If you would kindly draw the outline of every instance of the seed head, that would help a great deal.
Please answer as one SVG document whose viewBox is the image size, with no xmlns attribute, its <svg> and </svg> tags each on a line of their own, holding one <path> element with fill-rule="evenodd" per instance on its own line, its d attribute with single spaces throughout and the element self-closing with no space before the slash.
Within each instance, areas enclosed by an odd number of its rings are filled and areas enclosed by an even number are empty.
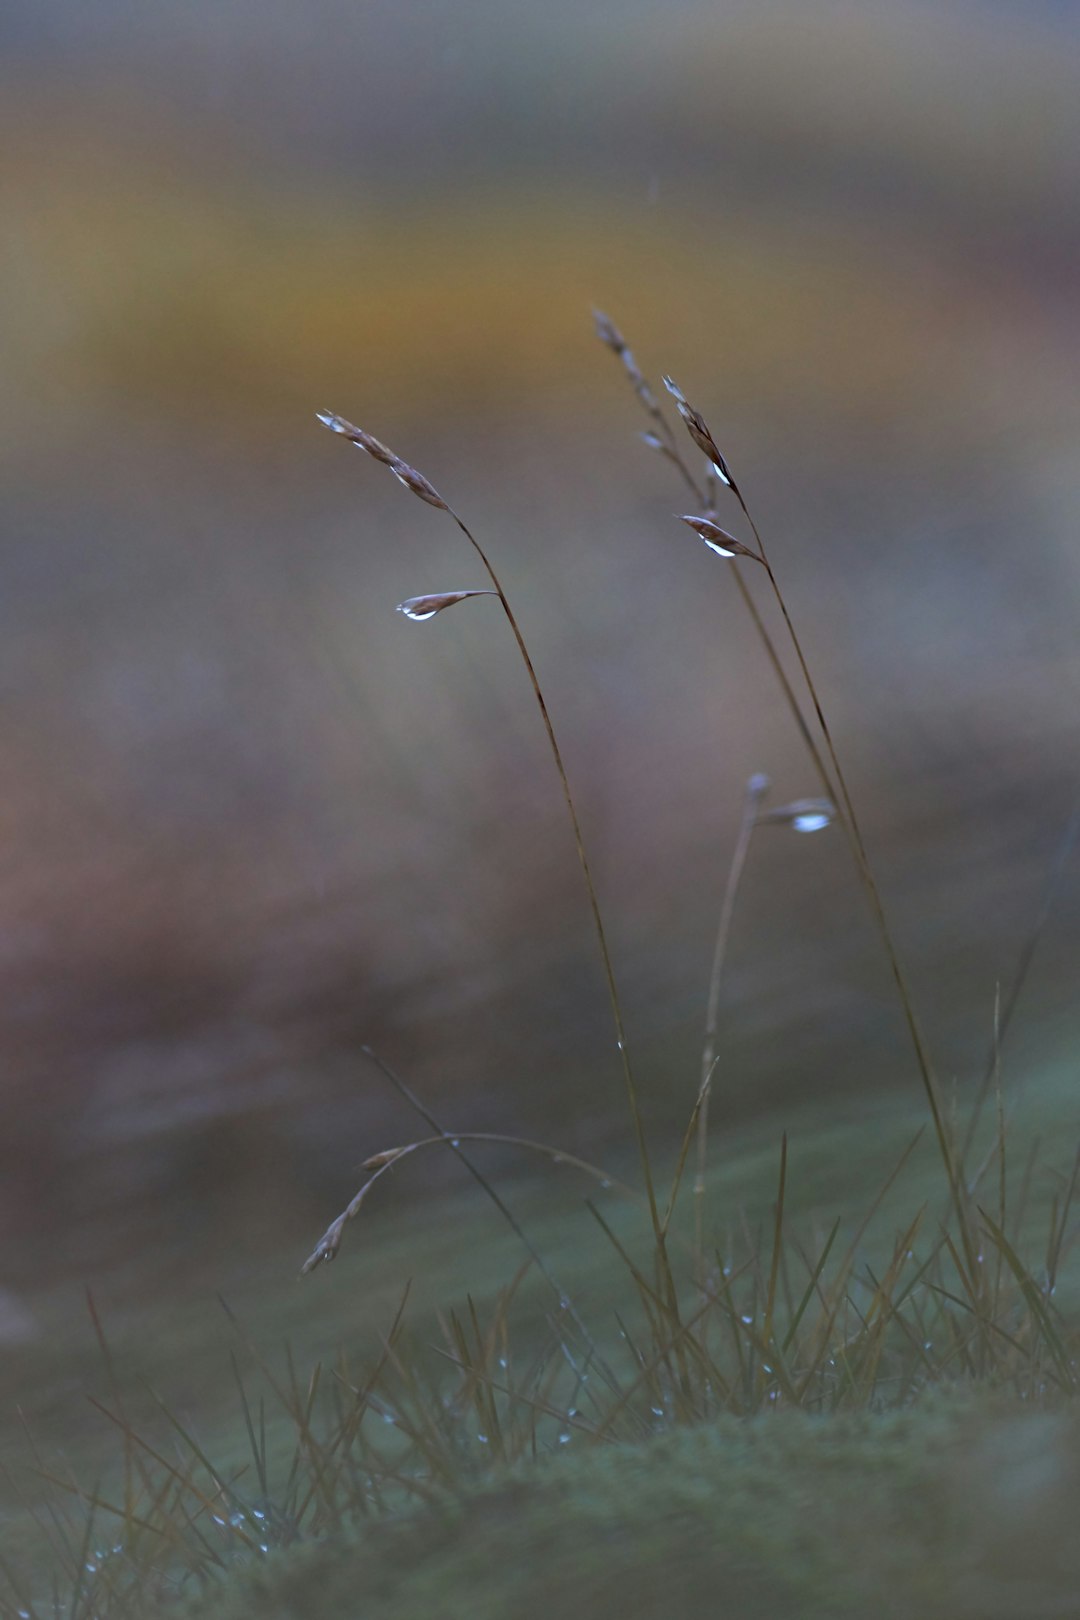
<svg viewBox="0 0 1080 1620">
<path fill-rule="evenodd" d="M 680 388 L 669 375 L 663 378 L 666 388 L 675 400 L 677 410 L 694 442 L 705 455 L 723 483 L 735 491 L 736 486 L 725 459 L 716 444 L 704 418 L 688 401 Z"/>
<path fill-rule="evenodd" d="M 329 412 L 317 412 L 318 419 L 333 432 L 345 437 L 376 460 L 389 468 L 404 486 L 427 503 L 441 510 L 449 510 L 447 504 L 426 477 L 399 457 L 372 435 L 340 416 Z"/>
<path fill-rule="evenodd" d="M 831 800 L 819 798 L 797 800 L 785 805 L 760 813 L 757 819 L 759 823 L 771 823 L 789 826 L 794 832 L 805 833 L 819 831 L 832 824 L 837 815 L 836 807 Z"/>
<path fill-rule="evenodd" d="M 656 398 L 640 369 L 630 348 L 622 334 L 611 319 L 601 311 L 593 310 L 595 332 L 602 343 L 619 358 L 633 387 L 647 411 L 655 415 L 658 410 Z"/>
<path fill-rule="evenodd" d="M 745 556 L 760 561 L 758 554 L 740 542 L 707 517 L 690 515 L 681 515 L 681 520 L 697 533 L 709 549 L 722 558 L 729 559 L 736 556 Z"/>
<path fill-rule="evenodd" d="M 479 596 L 494 596 L 499 594 L 493 590 L 481 589 L 471 589 L 425 595 L 408 599 L 398 605 L 396 610 L 414 622 L 422 622 L 432 618 L 446 608 L 468 598 Z"/>
</svg>

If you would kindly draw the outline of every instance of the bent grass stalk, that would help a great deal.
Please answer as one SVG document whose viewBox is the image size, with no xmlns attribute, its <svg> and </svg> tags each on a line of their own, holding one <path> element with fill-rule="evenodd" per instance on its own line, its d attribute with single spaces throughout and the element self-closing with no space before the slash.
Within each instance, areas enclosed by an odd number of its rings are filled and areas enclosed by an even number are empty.
<svg viewBox="0 0 1080 1620">
<path fill-rule="evenodd" d="M 563 794 L 586 891 L 610 1003 L 624 1084 L 658 1256 L 664 1269 L 664 1240 L 638 1092 L 631 1064 L 620 997 L 600 905 L 566 768 L 542 688 L 523 634 L 508 597 L 483 547 L 457 512 L 439 494 L 429 480 L 362 429 L 331 413 L 319 413 L 319 419 L 332 431 L 342 435 L 389 468 L 404 486 L 426 503 L 446 512 L 474 551 L 490 581 L 514 637 L 538 707 Z M 469 593 L 445 593 L 455 599 Z M 440 599 L 440 607 L 450 604 Z"/>
</svg>

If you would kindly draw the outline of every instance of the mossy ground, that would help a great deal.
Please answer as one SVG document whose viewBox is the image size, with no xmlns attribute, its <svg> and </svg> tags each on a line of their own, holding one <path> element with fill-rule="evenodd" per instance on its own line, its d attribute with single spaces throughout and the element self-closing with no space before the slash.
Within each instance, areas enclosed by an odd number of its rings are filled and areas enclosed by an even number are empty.
<svg viewBox="0 0 1080 1620">
<path fill-rule="evenodd" d="M 896 1410 L 884 1379 L 864 1412 L 815 1415 L 789 1410 L 672 1429 L 670 1412 L 642 1442 L 594 1443 L 583 1433 L 505 1466 L 478 1445 L 462 1451 L 457 1475 L 417 1507 L 392 1500 L 366 1524 L 352 1519 L 244 1565 L 246 1554 L 213 1571 L 195 1612 L 224 1620 L 326 1620 L 357 1614 L 397 1620 L 462 1613 L 473 1616 L 713 1614 L 768 1617 L 865 1614 L 868 1600 L 884 1615 L 984 1619 L 1074 1614 L 1069 1592 L 1080 1577 L 1068 1530 L 1080 1505 L 1080 1421 L 1060 1394 L 1022 1402 L 1008 1385 L 974 1387 L 953 1361 L 960 1388 L 928 1393 Z M 439 1336 L 434 1311 L 470 1295 L 485 1314 L 521 1260 L 519 1244 L 475 1188 L 436 1202 L 401 1199 L 416 1168 L 400 1166 L 387 1208 L 374 1203 L 349 1231 L 339 1263 L 299 1283 L 295 1266 L 315 1233 L 304 1234 L 293 1255 L 273 1250 L 236 1301 L 250 1343 L 280 1373 L 282 1341 L 291 1341 L 302 1382 L 312 1361 L 345 1343 L 356 1365 L 371 1360 L 411 1277 L 409 1354 L 421 1359 Z M 746 1126 L 718 1143 L 709 1199 L 719 1244 L 729 1228 L 770 1229 L 781 1130 L 790 1132 L 786 1228 L 810 1244 L 838 1215 L 850 1234 L 923 1121 L 915 1091 L 858 1108 L 796 1110 Z M 128 1310 L 109 1331 L 129 1417 L 160 1446 L 169 1431 L 141 1381 L 150 1381 L 226 1477 L 252 1480 L 252 1457 L 228 1354 L 237 1349 L 247 1380 L 259 1378 L 221 1311 L 204 1294 Z M 634 1292 L 624 1266 L 583 1208 L 574 1171 L 560 1167 L 495 1177 L 538 1249 L 605 1345 L 615 1339 L 614 1312 L 633 1320 Z M 72 1341 L 61 1334 L 23 1370 L 29 1407 L 41 1413 L 49 1459 L 61 1434 L 66 1467 L 117 1494 L 119 1437 L 79 1399 L 79 1383 L 109 1400 L 109 1383 L 87 1322 Z M 1046 1066 L 1028 1088 L 1009 1136 L 1015 1189 L 1031 1142 L 1044 1141 L 1016 1238 L 1031 1269 L 1039 1267 L 1048 1210 L 1068 1178 L 1071 1078 L 1066 1065 Z M 940 1165 L 925 1132 L 861 1246 L 873 1266 L 920 1204 L 945 1215 Z M 519 1352 L 543 1334 L 551 1296 L 534 1273 L 513 1307 Z M 596 1196 L 624 1243 L 640 1257 L 648 1248 L 646 1217 L 613 1191 Z M 28 1553 L 37 1531 L 13 1499 L 3 1533 L 3 1554 L 43 1575 L 48 1561 Z M 297 1431 L 285 1411 L 269 1400 L 266 1425 L 269 1471 L 281 1481 Z M 1070 1317 L 1076 1271 L 1063 1270 L 1056 1298 Z M 22 1466 L 22 1485 L 40 1507 L 50 1490 Z M 26 1443 L 8 1430 L 3 1451 L 28 1462 Z"/>
<path fill-rule="evenodd" d="M 1000 1394 L 976 1398 L 932 1396 L 904 1413 L 812 1418 L 797 1412 L 718 1422 L 634 1445 L 559 1455 L 456 1496 L 434 1510 L 374 1526 L 359 1536 L 281 1552 L 192 1607 L 205 1620 L 346 1620 L 417 1620 L 468 1613 L 472 1620 L 623 1619 L 628 1616 L 855 1617 L 872 1610 L 883 1616 L 1023 1620 L 1076 1613 L 1080 1557 L 1072 1531 L 1080 1505 L 1080 1423 L 1073 1411 L 1033 1412 Z"/>
</svg>

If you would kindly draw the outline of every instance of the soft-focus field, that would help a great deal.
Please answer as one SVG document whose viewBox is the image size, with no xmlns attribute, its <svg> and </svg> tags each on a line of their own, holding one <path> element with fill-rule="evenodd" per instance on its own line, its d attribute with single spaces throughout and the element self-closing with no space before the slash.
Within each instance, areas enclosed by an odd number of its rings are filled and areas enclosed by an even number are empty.
<svg viewBox="0 0 1080 1620">
<path fill-rule="evenodd" d="M 388 1492 L 389 1529 L 342 1514 L 335 1546 L 278 1547 L 235 1613 L 385 1615 L 708 1612 L 714 1588 L 736 1613 L 1052 1616 L 1075 1609 L 1066 1517 L 1076 1513 L 1071 1175 L 1076 1145 L 1076 694 L 1080 680 L 1076 362 L 1080 54 L 1071 10 L 1048 5 L 600 4 L 265 5 L 225 0 L 132 12 L 114 1 L 13 0 L 0 19 L 4 508 L 0 541 L 0 1201 L 6 1239 L 0 1278 L 0 1551 L 30 1576 L 7 1610 L 85 1620 L 144 1612 L 78 1586 L 109 1509 L 59 1543 L 45 1533 L 69 1470 L 113 1505 L 134 1486 L 122 1430 L 83 1399 L 90 1390 L 170 1458 L 193 1455 L 143 1382 L 244 1493 L 255 1468 L 228 1351 L 254 1389 L 292 1343 L 297 1371 L 376 1363 L 409 1279 L 408 1356 L 444 1380 L 448 1310 L 498 1321 L 523 1245 L 443 1148 L 406 1159 L 380 1182 L 333 1267 L 297 1281 L 303 1257 L 358 1186 L 362 1160 L 425 1129 L 360 1050 L 373 1045 L 452 1129 L 541 1138 L 639 1186 L 609 1015 L 571 835 L 528 683 L 495 602 L 475 601 L 419 627 L 392 610 L 417 593 L 486 584 L 454 527 L 317 425 L 316 410 L 340 411 L 407 455 L 452 501 L 490 552 L 521 619 L 566 758 L 608 928 L 651 1149 L 667 1183 L 698 1085 L 708 965 L 747 778 L 767 771 L 776 804 L 820 790 L 730 575 L 674 517 L 692 508 L 674 469 L 635 438 L 648 423 L 590 323 L 594 303 L 611 311 L 654 384 L 670 371 L 705 413 L 761 527 L 815 672 L 953 1125 L 964 1131 L 1026 945 L 1035 953 L 1000 1054 L 1009 1189 L 1002 1218 L 994 1092 L 969 1169 L 991 1154 L 974 1199 L 1009 1234 L 1018 1268 L 980 1227 L 999 1295 L 949 1276 L 947 1183 L 928 1127 L 852 1258 L 850 1357 L 817 1388 L 810 1306 L 928 1111 L 883 952 L 841 832 L 755 834 L 726 956 L 714 1091 L 706 1252 L 754 1254 L 754 1294 L 723 1343 L 755 1361 L 738 1401 L 684 1388 L 647 1445 L 628 1414 L 618 1450 L 555 1426 L 505 1479 L 457 1396 L 453 1498 L 425 1499 L 426 1452 Z M 653 1241 L 635 1203 L 527 1150 L 470 1147 L 606 1355 L 665 1332 L 582 1200 L 587 1193 L 646 1271 Z M 808 1382 L 798 1401 L 767 1351 L 770 1296 L 794 1309 L 838 1216 L 838 1237 L 790 1344 Z M 508 1306 L 520 1360 L 552 1350 L 554 1294 L 534 1263 Z M 920 1210 L 918 1278 L 875 1305 L 875 1282 Z M 689 1179 L 676 1225 L 678 1309 L 700 1296 Z M 268 1392 L 267 1454 L 286 1475 L 298 1424 Z M 770 1290 L 780 1144 L 786 1132 L 785 1259 Z M 913 1324 L 939 1310 L 954 1324 L 922 1351 Z M 184 1502 L 201 1536 L 221 1480 Z M 84 1298 L 90 1287 L 111 1349 L 114 1386 Z M 922 1393 L 952 1380 L 994 1387 L 973 1396 Z M 302 1478 L 320 1473 L 301 1421 Z"/>
</svg>

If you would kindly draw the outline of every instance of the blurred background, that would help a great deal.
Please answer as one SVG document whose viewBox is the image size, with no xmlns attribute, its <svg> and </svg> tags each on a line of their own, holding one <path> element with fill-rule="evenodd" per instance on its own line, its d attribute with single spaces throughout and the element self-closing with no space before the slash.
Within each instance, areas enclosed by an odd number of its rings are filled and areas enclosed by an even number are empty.
<svg viewBox="0 0 1080 1620">
<path fill-rule="evenodd" d="M 609 1012 L 558 784 L 516 649 L 494 603 L 472 601 L 421 627 L 393 613 L 405 596 L 486 584 L 454 525 L 317 425 L 319 408 L 359 421 L 420 468 L 475 528 L 515 603 L 561 738 L 596 871 L 652 1131 L 673 1147 L 694 1093 L 709 957 L 747 776 L 767 771 L 778 802 L 819 790 L 729 574 L 672 515 L 690 508 L 671 468 L 636 438 L 647 422 L 589 317 L 598 304 L 623 328 L 648 376 L 672 372 L 707 417 L 764 532 L 819 682 L 944 1082 L 975 1090 L 991 1038 L 996 983 L 1008 984 L 1080 787 L 1078 264 L 1080 257 L 1080 32 L 1072 5 L 791 0 L 547 0 L 195 0 L 134 9 L 123 0 L 8 0 L 0 15 L 2 630 L 0 1193 L 11 1304 L 45 1279 L 98 1280 L 119 1291 L 279 1242 L 288 1274 L 355 1186 L 358 1161 L 417 1127 L 360 1051 L 370 1042 L 454 1125 L 543 1135 L 581 1153 L 627 1139 Z M 842 836 L 756 838 L 730 945 L 716 1109 L 718 1123 L 919 1086 L 890 982 Z M 1075 1047 L 1078 883 L 1067 867 L 1008 1050 L 1016 1076 Z M 407 1196 L 451 1173 L 430 1159 Z"/>
</svg>

